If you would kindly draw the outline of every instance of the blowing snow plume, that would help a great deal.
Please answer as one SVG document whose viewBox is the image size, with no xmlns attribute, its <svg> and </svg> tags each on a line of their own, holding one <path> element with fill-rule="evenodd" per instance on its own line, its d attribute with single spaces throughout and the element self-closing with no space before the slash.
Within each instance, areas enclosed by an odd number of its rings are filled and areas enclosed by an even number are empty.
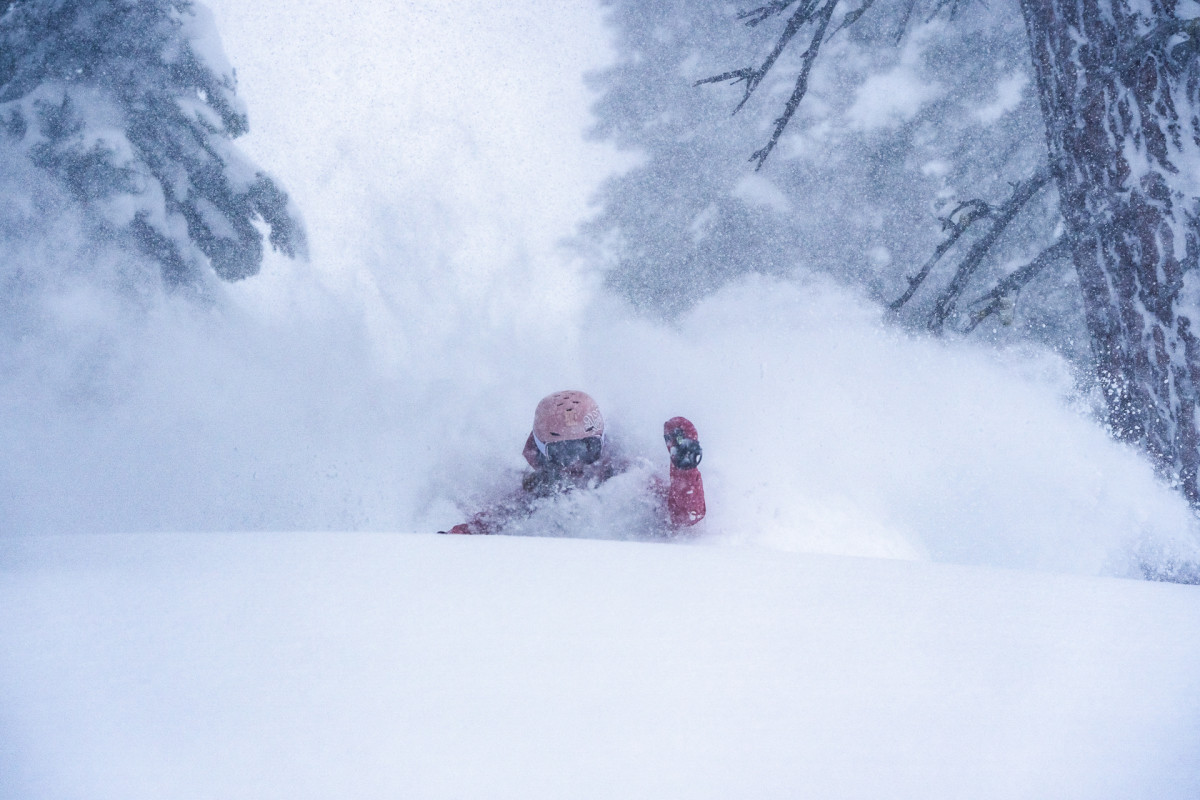
<svg viewBox="0 0 1200 800">
<path fill-rule="evenodd" d="M 355 529 L 429 531 L 447 528 L 516 480 L 535 403 L 552 390 L 581 387 L 596 397 L 629 449 L 663 471 L 661 421 L 680 413 L 696 421 L 704 447 L 710 512 L 699 540 L 821 552 L 1128 574 L 1136 547 L 1186 555 L 1195 538 L 1184 503 L 1154 481 L 1150 468 L 1068 405 L 1070 382 L 1062 362 L 1037 350 L 1000 352 L 909 337 L 881 325 L 877 308 L 852 292 L 820 280 L 745 279 L 713 295 L 674 325 L 632 316 L 556 244 L 588 215 L 587 196 L 626 161 L 582 138 L 591 98 L 578 76 L 611 58 L 598 11 L 520 3 L 482 23 L 467 11 L 413 3 L 346 16 L 324 7 L 214 5 L 257 127 L 243 147 L 284 176 L 309 224 L 311 262 L 297 264 L 267 252 L 262 273 L 234 284 L 215 284 L 205 301 L 162 289 L 150 260 L 110 248 L 70 211 L 45 213 L 28 192 L 4 207 L 30 224 L 5 228 L 6 300 L 4 371 L 0 383 L 0 515 L 8 532 Z M 579 536 L 619 536 L 629 496 L 598 509 L 604 523 L 570 530 Z"/>
</svg>

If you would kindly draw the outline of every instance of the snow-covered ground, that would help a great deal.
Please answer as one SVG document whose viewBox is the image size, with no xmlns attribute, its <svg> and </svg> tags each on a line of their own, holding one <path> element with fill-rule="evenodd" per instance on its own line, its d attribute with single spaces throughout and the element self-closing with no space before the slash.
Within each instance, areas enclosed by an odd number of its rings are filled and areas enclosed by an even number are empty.
<svg viewBox="0 0 1200 800">
<path fill-rule="evenodd" d="M 370 534 L 209 534 L 26 538 L 0 542 L 0 731 L 0 797 L 33 800 L 400 798 L 973 798 L 1186 799 L 1200 796 L 1200 595 L 1193 587 L 885 560 L 790 554 L 757 549 L 527 538 Z"/>
</svg>

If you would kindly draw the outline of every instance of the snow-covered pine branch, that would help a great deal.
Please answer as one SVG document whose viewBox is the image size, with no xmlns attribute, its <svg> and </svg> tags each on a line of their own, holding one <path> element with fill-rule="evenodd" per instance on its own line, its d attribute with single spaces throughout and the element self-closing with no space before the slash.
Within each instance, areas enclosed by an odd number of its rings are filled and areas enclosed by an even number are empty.
<svg viewBox="0 0 1200 800">
<path fill-rule="evenodd" d="M 240 153 L 231 141 L 248 130 L 248 118 L 210 13 L 202 5 L 186 0 L 18 0 L 0 5 L 0 144 L 7 158 L 28 158 L 82 207 L 101 233 L 123 240 L 158 261 L 167 285 L 197 284 L 209 279 L 208 269 L 226 281 L 256 274 L 263 259 L 263 241 L 255 221 L 266 223 L 272 247 L 292 257 L 305 252 L 305 237 L 297 212 L 276 182 Z"/>
</svg>

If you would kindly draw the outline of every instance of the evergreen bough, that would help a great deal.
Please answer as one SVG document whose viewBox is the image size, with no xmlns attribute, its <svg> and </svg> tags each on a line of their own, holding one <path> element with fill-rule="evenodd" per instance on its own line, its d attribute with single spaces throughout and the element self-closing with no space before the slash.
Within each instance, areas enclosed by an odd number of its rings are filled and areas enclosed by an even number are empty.
<svg viewBox="0 0 1200 800">
<path fill-rule="evenodd" d="M 26 157 L 81 205 L 100 230 L 137 247 L 160 264 L 165 283 L 174 286 L 203 283 L 207 267 L 230 282 L 258 273 L 264 244 L 255 220 L 265 222 L 272 246 L 292 258 L 305 252 L 304 229 L 282 188 L 235 149 L 232 140 L 248 131 L 248 117 L 209 11 L 190 0 L 0 0 L 0 144 L 8 157 Z"/>
</svg>

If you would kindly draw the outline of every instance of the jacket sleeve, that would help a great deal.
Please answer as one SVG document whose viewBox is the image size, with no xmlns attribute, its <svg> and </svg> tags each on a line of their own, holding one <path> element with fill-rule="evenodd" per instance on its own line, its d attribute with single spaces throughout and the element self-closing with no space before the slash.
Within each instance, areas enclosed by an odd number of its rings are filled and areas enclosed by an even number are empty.
<svg viewBox="0 0 1200 800">
<path fill-rule="evenodd" d="M 670 470 L 670 479 L 666 498 L 669 521 L 673 528 L 681 528 L 693 525 L 704 518 L 706 511 L 704 490 L 702 476 L 697 468 L 682 470 L 672 466 Z"/>
<path fill-rule="evenodd" d="M 439 533 L 477 535 L 495 534 L 511 520 L 529 515 L 533 499 L 526 475 L 522 489 L 489 508 L 475 514 L 468 521 L 459 524 L 447 531 L 439 531 Z M 539 453 L 535 445 L 532 431 L 527 438 L 523 451 L 523 455 L 527 462 L 536 470 L 539 464 Z"/>
<path fill-rule="evenodd" d="M 672 454 L 672 462 L 666 496 L 666 501 L 669 524 L 676 529 L 691 526 L 703 519 L 706 512 L 704 488 L 701 473 L 695 465 L 700 460 L 698 455 L 690 468 L 680 468 L 674 465 L 675 452 L 673 448 L 674 436 L 681 435 L 689 439 L 698 451 L 698 436 L 695 426 L 684 417 L 675 417 L 664 424 L 664 436 L 668 443 L 668 449 Z"/>
<path fill-rule="evenodd" d="M 453 527 L 447 531 L 439 531 L 439 533 L 477 535 L 486 535 L 498 533 L 506 524 L 515 519 L 529 515 L 532 501 L 531 495 L 524 489 L 490 507 L 473 515 L 470 519 Z"/>
</svg>

